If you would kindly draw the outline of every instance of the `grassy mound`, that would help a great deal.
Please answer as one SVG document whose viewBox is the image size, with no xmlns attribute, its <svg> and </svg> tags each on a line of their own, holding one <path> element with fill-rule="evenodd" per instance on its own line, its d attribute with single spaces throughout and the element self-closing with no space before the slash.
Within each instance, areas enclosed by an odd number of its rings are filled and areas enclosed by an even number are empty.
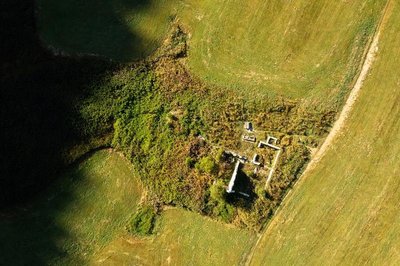
<svg viewBox="0 0 400 266">
<path fill-rule="evenodd" d="M 358 100 L 343 132 L 318 165 L 295 190 L 266 232 L 254 255 L 253 265 L 265 264 L 270 265 L 276 264 L 317 265 L 328 263 L 334 265 L 350 265 L 375 264 L 396 265 L 400 263 L 398 248 L 400 219 L 398 214 L 400 162 L 400 104 L 399 75 L 400 61 L 399 57 L 400 27 L 400 4 L 393 0 L 388 12 L 390 16 L 384 29 L 381 34 L 378 56 L 365 83 Z"/>
<path fill-rule="evenodd" d="M 0 265 L 41 265 L 57 263 L 62 264 L 79 265 L 86 261 L 87 257 L 94 252 L 109 243 L 119 232 L 123 231 L 132 215 L 141 196 L 141 188 L 132 172 L 131 164 L 115 153 L 103 150 L 95 153 L 83 162 L 75 166 L 62 177 L 31 206 L 15 214 L 9 215 L 4 215 L 0 221 L 0 254 Z"/>
</svg>

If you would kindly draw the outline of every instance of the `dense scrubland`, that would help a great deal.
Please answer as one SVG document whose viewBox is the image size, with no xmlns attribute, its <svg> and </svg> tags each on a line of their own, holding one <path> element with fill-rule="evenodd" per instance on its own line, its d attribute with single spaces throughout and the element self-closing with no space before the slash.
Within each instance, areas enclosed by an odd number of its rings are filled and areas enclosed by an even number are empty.
<svg viewBox="0 0 400 266">
<path fill-rule="evenodd" d="M 276 206 L 287 188 L 296 180 L 308 158 L 306 145 L 316 146 L 319 138 L 327 132 L 334 115 L 332 111 L 322 114 L 305 110 L 296 100 L 249 100 L 227 89 L 207 86 L 188 72 L 182 60 L 187 56 L 187 33 L 176 23 L 169 32 L 162 46 L 150 58 L 135 63 L 122 65 L 97 58 L 53 57 L 47 53 L 41 58 L 33 73 L 16 80 L 10 77 L 10 88 L 22 88 L 8 91 L 15 98 L 25 89 L 34 95 L 26 99 L 32 101 L 16 112 L 23 118 L 22 122 L 9 127 L 7 145 L 12 156 L 5 168 L 9 175 L 4 175 L 7 189 L 5 199 L 26 198 L 25 191 L 32 192 L 40 190 L 59 168 L 75 160 L 91 149 L 110 146 L 122 151 L 133 164 L 137 172 L 154 196 L 157 204 L 169 204 L 186 208 L 257 230 Z M 251 205 L 241 199 L 211 198 L 211 184 L 220 179 L 219 184 L 226 183 L 232 168 L 221 163 L 218 154 L 221 148 L 235 148 L 238 143 L 238 120 L 254 119 L 255 125 L 271 132 L 278 132 L 285 140 L 284 149 L 285 166 L 280 168 L 270 190 L 255 195 Z M 16 150 L 10 151 L 17 146 L 32 167 L 17 167 L 21 156 Z M 212 171 L 201 165 L 207 162 L 215 166 Z M 253 179 L 254 183 L 263 186 L 263 180 Z M 39 97 L 44 97 L 40 105 L 36 105 Z M 16 139 L 13 131 L 23 135 Z M 205 141 L 199 139 L 200 134 L 205 137 Z M 28 106 L 34 112 L 26 112 Z M 34 113 L 37 108 L 44 109 Z M 14 112 L 11 107 L 6 111 Z M 233 205 L 242 206 L 238 209 Z"/>
<path fill-rule="evenodd" d="M 38 17 L 41 41 L 37 39 L 33 3 L 7 3 L 7 9 L 25 15 L 23 20 L 4 15 L 5 23 L 16 25 L 5 33 L 6 38 L 2 80 L 6 102 L 2 107 L 2 125 L 5 130 L 1 185 L 2 205 L 24 201 L 46 188 L 66 166 L 82 157 L 91 150 L 109 146 L 121 152 L 133 166 L 131 170 L 141 181 L 146 191 L 141 207 L 134 213 L 137 203 L 129 202 L 133 209 L 123 209 L 126 223 L 114 224 L 123 227 L 125 234 L 134 234 L 135 241 L 155 230 L 158 239 L 169 233 L 158 228 L 156 215 L 166 205 L 179 207 L 254 231 L 262 229 L 286 193 L 301 174 L 311 155 L 311 150 L 317 147 L 328 132 L 352 84 L 383 9 L 385 1 L 359 1 L 335 3 L 331 1 L 300 1 L 292 5 L 275 0 L 269 6 L 260 1 L 250 1 L 245 7 L 252 16 L 244 16 L 243 21 L 236 19 L 243 5 L 234 1 L 217 2 L 123 1 L 77 3 L 73 1 L 55 2 L 41 0 L 39 4 Z M 240 150 L 241 121 L 252 120 L 255 127 L 279 138 L 282 154 L 270 187 L 264 190 L 265 179 L 247 173 L 253 192 L 250 199 L 226 194 L 224 186 L 228 183 L 233 168 L 224 158 L 223 149 Z M 246 245 L 250 245 L 254 235 L 240 230 L 246 239 Z M 30 218 L 15 218 L 11 214 L 11 228 L 14 218 L 28 223 Z M 97 238 L 91 238 L 88 242 L 104 246 Z M 86 253 L 85 249 L 78 248 L 70 254 Z M 50 220 L 62 215 L 61 211 L 51 215 Z M 164 239 L 151 246 L 165 245 Z M 247 246 L 234 255 L 242 256 Z M 65 215 L 75 214 L 66 208 Z M 117 240 L 116 246 L 127 244 Z M 96 198 L 90 198 L 81 202 L 90 202 Z M 238 27 L 237 22 L 249 28 Z M 85 195 L 86 190 L 75 193 Z M 217 228 L 222 224 L 212 222 Z M 94 247 L 88 253 L 95 253 Z"/>
<path fill-rule="evenodd" d="M 175 45 L 163 47 L 158 53 L 163 55 L 113 72 L 107 77 L 93 85 L 97 88 L 82 102 L 78 103 L 79 118 L 85 121 L 85 133 L 90 135 L 102 128 L 106 128 L 107 122 L 113 120 L 114 133 L 110 145 L 124 153 L 126 157 L 132 161 L 135 170 L 142 179 L 158 204 L 167 204 L 187 208 L 194 211 L 258 230 L 278 203 L 284 192 L 299 175 L 310 154 L 305 145 L 317 145 L 318 138 L 327 132 L 330 118 L 311 113 L 307 115 L 307 120 L 298 118 L 299 109 L 293 101 L 286 103 L 283 99 L 280 103 L 256 102 L 246 104 L 243 99 L 233 95 L 228 98 L 221 97 L 221 91 L 211 90 L 198 81 L 193 79 L 178 60 L 186 45 L 180 43 L 184 38 L 178 34 L 179 28 L 172 31 L 171 38 L 179 38 L 166 41 Z M 241 198 L 213 197 L 211 185 L 220 180 L 219 184 L 228 183 L 232 169 L 231 165 L 223 162 L 221 147 L 234 149 L 240 139 L 237 122 L 254 117 L 256 125 L 272 132 L 279 132 L 285 140 L 282 144 L 284 150 L 280 166 L 270 190 L 263 190 L 265 180 L 252 180 L 260 186 L 259 193 L 249 202 Z M 256 115 L 267 108 L 269 115 L 257 119 Z M 225 187 L 215 185 L 217 189 L 223 193 Z M 282 130 L 286 124 L 288 132 Z"/>
</svg>

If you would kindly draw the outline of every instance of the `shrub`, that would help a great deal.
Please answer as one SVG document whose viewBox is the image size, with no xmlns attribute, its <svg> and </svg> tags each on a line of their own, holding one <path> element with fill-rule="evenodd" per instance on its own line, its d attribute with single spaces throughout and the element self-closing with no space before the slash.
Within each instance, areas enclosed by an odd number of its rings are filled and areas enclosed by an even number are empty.
<svg viewBox="0 0 400 266">
<path fill-rule="evenodd" d="M 218 216 L 221 219 L 225 222 L 229 223 L 230 222 L 233 220 L 235 213 L 235 208 L 231 205 L 227 203 L 223 202 L 219 202 L 214 208 L 214 215 Z"/>
<path fill-rule="evenodd" d="M 145 206 L 147 207 L 142 207 L 138 209 L 133 218 L 129 227 L 129 231 L 134 234 L 143 236 L 146 235 L 150 235 L 153 231 L 156 215 L 154 208 L 153 208 L 149 206 Z"/>
<path fill-rule="evenodd" d="M 267 193 L 262 184 L 257 184 L 255 188 L 255 191 L 258 197 L 262 199 L 266 199 L 267 197 Z"/>
<path fill-rule="evenodd" d="M 226 202 L 225 193 L 226 193 L 225 188 L 224 182 L 221 179 L 217 181 L 210 187 L 210 193 L 211 203 L 213 206 L 213 214 L 218 217 L 225 222 L 230 222 L 233 220 L 235 213 L 235 207 L 230 204 Z"/>
<path fill-rule="evenodd" d="M 219 150 L 218 148 L 215 158 L 217 162 L 222 162 L 224 160 L 225 154 L 224 149 L 220 148 Z"/>
<path fill-rule="evenodd" d="M 209 174 L 213 174 L 217 172 L 218 168 L 217 164 L 216 164 L 214 159 L 210 156 L 206 156 L 206 157 L 201 158 L 199 162 L 195 164 L 196 169 L 197 169 L 201 172 L 207 173 Z"/>
<path fill-rule="evenodd" d="M 190 157 L 186 157 L 185 162 L 185 163 L 189 168 L 193 168 L 194 164 L 195 166 L 195 161 L 194 159 Z"/>
<path fill-rule="evenodd" d="M 219 180 L 213 184 L 210 188 L 210 198 L 218 202 L 225 202 L 225 190 L 224 185 L 222 180 Z"/>
</svg>

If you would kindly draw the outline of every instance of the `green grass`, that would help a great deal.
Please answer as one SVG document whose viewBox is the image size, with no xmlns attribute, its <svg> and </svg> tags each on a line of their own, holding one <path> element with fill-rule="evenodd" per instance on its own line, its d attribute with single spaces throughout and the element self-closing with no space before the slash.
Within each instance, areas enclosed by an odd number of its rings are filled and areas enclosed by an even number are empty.
<svg viewBox="0 0 400 266">
<path fill-rule="evenodd" d="M 129 61 L 148 55 L 160 45 L 175 13 L 189 35 L 189 56 L 186 63 L 193 73 L 207 82 L 232 88 L 255 97 L 280 94 L 291 97 L 308 98 L 308 104 L 314 108 L 321 102 L 336 103 L 343 98 L 359 67 L 361 56 L 381 14 L 385 1 L 330 1 L 326 0 L 272 1 L 250 0 L 245 3 L 233 0 L 217 1 L 153 1 L 147 2 L 120 0 L 79 2 L 71 0 L 60 2 L 40 0 L 39 25 L 45 42 L 70 52 L 95 53 L 123 61 Z M 319 165 L 298 188 L 268 229 L 255 253 L 253 264 L 326 264 L 361 264 L 375 261 L 400 262 L 395 247 L 399 238 L 397 213 L 399 162 L 400 141 L 398 75 L 399 64 L 398 29 L 399 15 L 395 14 L 385 33 L 378 60 L 343 134 Z M 23 215 L 2 220 L 0 238 L 1 264 L 36 262 L 43 263 L 79 264 L 88 261 L 107 264 L 225 264 L 236 264 L 242 262 L 254 242 L 254 235 L 185 211 L 173 209 L 165 212 L 156 224 L 156 236 L 136 238 L 128 234 L 124 229 L 132 215 L 140 194 L 136 181 L 130 177 L 131 169 L 126 171 L 127 188 L 122 189 L 118 180 L 105 178 L 123 174 L 114 172 L 129 168 L 129 163 L 125 162 L 125 168 L 107 165 L 109 155 L 103 150 L 74 170 L 51 189 L 50 197 L 42 198 Z M 142 150 L 148 152 L 150 147 L 149 130 L 142 126 L 138 141 Z M 140 124 L 137 116 L 132 115 L 127 121 Z M 157 115 L 145 113 L 149 122 Z M 154 109 L 159 108 L 157 99 L 154 103 Z M 177 183 L 171 179 L 170 187 Z M 164 161 L 156 161 L 163 166 Z"/>
<path fill-rule="evenodd" d="M 358 67 L 360 57 L 364 50 L 367 38 L 372 33 L 385 1 L 332 1 L 326 0 L 310 1 L 306 0 L 294 1 L 275 1 L 253 0 L 244 2 L 239 0 L 217 1 L 207 0 L 205 1 L 193 1 L 184 17 L 189 19 L 190 30 L 193 34 L 190 44 L 189 64 L 193 71 L 208 81 L 224 86 L 233 87 L 256 96 L 267 94 L 278 94 L 294 97 L 302 97 L 328 95 L 337 96 L 349 72 Z"/>
<path fill-rule="evenodd" d="M 140 208 L 139 208 L 133 217 L 128 228 L 129 232 L 133 234 L 145 236 L 143 235 L 149 235 L 151 234 L 153 230 L 156 217 L 156 214 L 153 206 L 145 206 Z"/>
<path fill-rule="evenodd" d="M 107 149 L 95 153 L 71 169 L 37 199 L 33 204 L 12 213 L 3 214 L 0 224 L 0 265 L 78 265 L 102 262 L 106 265 L 134 264 L 138 263 L 148 265 L 161 264 L 169 261 L 173 264 L 184 265 L 204 265 L 205 261 L 212 265 L 219 265 L 226 263 L 234 264 L 244 259 L 254 242 L 255 234 L 249 231 L 239 229 L 181 209 L 169 209 L 156 219 L 155 234 L 147 237 L 136 237 L 127 231 L 142 193 L 141 185 L 133 174 L 129 162 L 118 154 Z"/>
<path fill-rule="evenodd" d="M 81 1 L 73 0 L 58 1 L 40 0 L 39 24 L 43 38 L 47 43 L 70 52 L 94 53 L 104 55 L 122 61 L 128 61 L 148 55 L 159 45 L 164 38 L 172 18 L 177 17 L 179 23 L 190 33 L 188 65 L 194 74 L 211 83 L 232 88 L 251 96 L 280 95 L 293 97 L 318 99 L 323 96 L 323 101 L 340 102 L 357 70 L 369 36 L 372 34 L 385 2 L 372 0 L 338 1 L 322 0 L 314 1 L 302 0 L 293 2 L 276 0 L 270 1 L 258 0 L 244 1 L 234 0 L 216 1 L 208 0 L 200 1 L 154 0 L 150 1 L 136 0 Z"/>
<path fill-rule="evenodd" d="M 3 217 L 0 221 L 0 265 L 34 265 L 57 264 L 80 265 L 87 260 L 88 256 L 107 244 L 124 229 L 134 212 L 141 195 L 141 187 L 133 173 L 129 162 L 116 153 L 104 150 L 95 153 L 83 162 L 75 166 L 62 177 L 31 206 L 16 213 Z"/>
<path fill-rule="evenodd" d="M 148 238 L 136 238 L 129 235 L 122 235 L 113 242 L 93 258 L 93 264 L 112 265 L 165 265 L 169 264 L 174 265 L 234 265 L 243 260 L 253 244 L 255 239 L 255 234 L 220 223 L 201 216 L 197 214 L 179 209 L 170 209 L 163 212 L 156 225 L 156 235 Z"/>
<path fill-rule="evenodd" d="M 161 43 L 175 15 L 180 8 L 180 1 L 158 0 L 88 0 L 84 1 L 74 0 L 60 1 L 38 0 L 39 12 L 38 26 L 43 40 L 50 45 L 70 53 L 92 53 L 102 55 L 120 61 L 130 61 L 150 55 Z"/>
<path fill-rule="evenodd" d="M 400 4 L 396 1 L 392 1 L 393 6 L 389 10 L 390 17 L 381 35 L 378 56 L 374 64 L 342 134 L 337 139 L 326 155 L 295 189 L 269 227 L 255 251 L 252 265 L 376 265 L 399 265 L 400 261 L 399 245 L 400 235 L 400 219 L 399 212 L 400 190 L 400 92 L 399 88 L 400 50 Z"/>
</svg>

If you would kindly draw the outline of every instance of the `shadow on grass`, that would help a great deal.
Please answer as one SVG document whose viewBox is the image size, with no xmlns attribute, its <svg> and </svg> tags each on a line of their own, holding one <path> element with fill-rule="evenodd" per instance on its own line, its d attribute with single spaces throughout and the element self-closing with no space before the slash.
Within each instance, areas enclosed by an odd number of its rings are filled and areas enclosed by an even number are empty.
<svg viewBox="0 0 400 266">
<path fill-rule="evenodd" d="M 45 200 L 39 199 L 40 204 L 35 204 L 24 209 L 21 208 L 12 212 L 4 213 L 0 216 L 0 225 L 1 229 L 0 234 L 0 265 L 46 265 L 61 261 L 68 255 L 68 251 L 63 248 L 62 243 L 68 239 L 70 242 L 72 237 L 64 227 L 58 224 L 55 219 L 65 208 L 73 198 L 72 194 L 68 194 L 68 187 L 57 199 L 46 204 Z M 74 261 L 79 265 L 81 261 L 77 256 Z"/>
<path fill-rule="evenodd" d="M 82 133 L 81 123 L 86 122 L 79 118 L 76 103 L 91 96 L 96 87 L 90 85 L 99 83 L 107 75 L 122 66 L 102 59 L 91 57 L 72 58 L 68 57 L 55 57 L 42 48 L 36 34 L 34 11 L 34 1 L 12 0 L 4 0 L 1 7 L 2 24 L 11 27 L 1 27 L 2 42 L 0 52 L 2 57 L 0 81 L 2 86 L 0 112 L 2 135 L 2 140 L 0 158 L 0 207 L 6 205 L 10 202 L 21 202 L 43 189 L 56 174 L 57 170 L 64 166 L 64 159 L 60 153 L 66 148 L 79 142 L 85 142 L 89 138 L 99 138 L 112 132 L 113 117 L 108 117 L 102 119 L 106 125 L 99 129 L 95 128 L 96 132 L 89 136 Z M 135 36 L 125 28 L 125 24 L 117 19 L 119 15 L 115 14 L 117 5 L 124 9 L 144 9 L 150 7 L 150 1 L 138 0 L 126 0 L 104 1 L 87 0 L 79 3 L 86 8 L 90 8 L 100 21 L 103 15 L 117 21 L 123 31 L 122 35 L 130 36 L 126 43 L 133 46 L 143 43 L 140 36 Z M 69 1 L 56 1 L 61 6 L 74 4 Z M 55 10 L 53 16 L 62 16 L 62 14 Z M 64 9 L 63 13 L 75 10 Z M 115 50 L 120 49 L 117 41 Z M 87 13 L 91 10 L 84 10 L 82 15 Z M 99 143 L 100 147 L 108 143 Z M 99 27 L 98 31 L 106 34 Z M 84 24 L 79 27 L 85 28 Z M 78 25 L 75 30 L 79 30 Z"/>
<path fill-rule="evenodd" d="M 80 235 L 79 239 L 76 233 L 82 233 L 82 230 L 72 233 L 75 228 L 82 226 L 86 222 L 81 213 L 79 221 L 73 220 L 79 211 L 79 200 L 75 195 L 76 188 L 80 186 L 87 187 L 86 181 L 89 177 L 88 172 L 81 168 L 82 162 L 74 164 L 60 180 L 46 190 L 31 203 L 23 208 L 13 208 L 0 214 L 0 265 L 42 265 L 66 263 L 73 265 L 82 265 L 84 253 L 90 251 L 89 241 Z M 84 156 L 85 160 L 94 154 L 91 152 L 89 156 Z"/>
<path fill-rule="evenodd" d="M 127 24 L 137 25 L 139 18 L 131 15 L 134 13 L 139 14 L 146 13 L 146 9 L 150 8 L 152 1 L 138 0 L 68 0 L 62 1 L 44 0 L 40 0 L 39 3 L 41 7 L 39 15 L 41 28 L 40 31 L 45 41 L 70 53 L 78 52 L 88 54 L 92 53 L 106 56 L 119 61 L 125 62 L 147 56 L 155 49 L 153 41 L 148 39 L 147 32 L 136 32 Z"/>
<path fill-rule="evenodd" d="M 74 239 L 58 222 L 66 207 L 73 202 L 74 197 L 69 187 L 63 187 L 63 193 L 55 200 L 47 201 L 38 195 L 38 201 L 43 203 L 38 207 L 27 207 L 27 211 L 21 211 L 13 205 L 25 206 L 36 195 L 47 188 L 65 165 L 61 153 L 68 146 L 81 139 L 82 135 L 70 119 L 76 114 L 75 106 L 77 99 L 83 99 L 89 92 L 91 83 L 119 66 L 97 58 L 75 58 L 55 57 L 41 47 L 36 32 L 33 0 L 4 0 L 1 4 L 0 15 L 1 54 L 0 73 L 1 95 L 0 115 L 2 135 L 0 162 L 0 265 L 45 265 L 64 257 L 76 247 L 80 239 Z M 140 37 L 133 36 L 127 31 L 123 40 L 114 40 L 118 42 L 140 41 Z M 70 249 L 66 250 L 61 244 L 64 239 L 71 239 Z M 133 1 L 137 8 L 144 8 L 144 1 Z M 126 4 L 130 1 L 123 1 L 122 4 Z M 100 135 L 106 132 L 96 132 Z M 112 129 L 111 122 L 108 130 Z"/>
</svg>

